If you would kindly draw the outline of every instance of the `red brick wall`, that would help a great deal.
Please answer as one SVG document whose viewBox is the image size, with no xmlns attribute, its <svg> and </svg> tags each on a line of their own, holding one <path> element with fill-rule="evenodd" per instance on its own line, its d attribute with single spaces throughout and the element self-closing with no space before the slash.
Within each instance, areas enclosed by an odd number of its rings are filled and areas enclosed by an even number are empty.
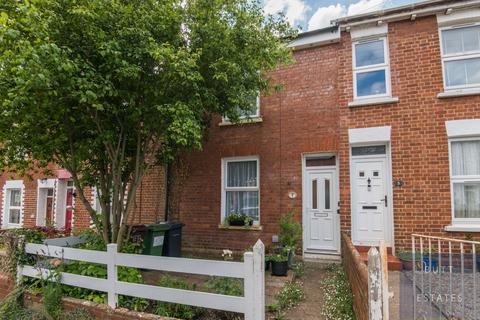
<svg viewBox="0 0 480 320">
<path fill-rule="evenodd" d="M 143 180 L 137 191 L 134 209 L 130 217 L 131 223 L 150 223 L 164 219 L 164 203 L 165 199 L 164 192 L 164 172 L 162 167 L 157 167 L 150 170 Z M 3 187 L 7 180 L 23 180 L 24 185 L 23 212 L 23 227 L 32 227 L 36 225 L 38 183 L 38 179 L 49 178 L 57 178 L 54 176 L 47 176 L 37 173 L 28 178 L 26 177 L 21 177 L 11 174 L 4 174 L 0 175 L 0 188 L 1 192 L 0 203 L 0 217 L 3 210 Z M 74 199 L 73 228 L 78 229 L 84 229 L 90 227 L 90 215 L 82 203 L 78 196 Z M 85 195 L 89 202 L 93 203 L 93 196 L 91 188 L 86 188 Z M 55 172 L 56 167 L 51 166 L 51 170 Z"/>
<path fill-rule="evenodd" d="M 369 319 L 368 287 L 368 269 L 366 264 L 360 259 L 360 255 L 353 245 L 349 237 L 344 233 L 342 233 L 341 239 L 342 261 L 347 277 L 350 283 L 354 300 L 353 306 L 357 319 L 361 320 L 365 320 Z"/>
<path fill-rule="evenodd" d="M 395 241 L 397 248 L 409 248 L 410 234 L 415 233 L 464 238 L 464 234 L 443 232 L 443 228 L 451 223 L 448 144 L 445 126 L 445 121 L 450 120 L 480 118 L 480 96 L 438 99 L 437 94 L 443 91 L 443 81 L 440 52 L 438 28 L 435 16 L 411 20 L 389 23 L 388 37 L 390 53 L 390 62 L 393 96 L 399 97 L 399 102 L 395 104 L 350 108 L 346 105 L 353 99 L 352 80 L 352 49 L 349 33 L 342 33 L 342 50 L 339 54 L 340 66 L 338 83 L 340 122 L 340 185 L 342 213 L 341 226 L 343 231 L 350 232 L 350 202 L 348 129 L 390 125 L 392 129 L 391 139 L 392 173 L 394 179 L 401 179 L 404 183 L 403 187 L 393 187 L 393 194 Z"/>
<path fill-rule="evenodd" d="M 337 149 L 337 136 L 338 110 L 336 106 L 337 45 L 324 47 L 295 52 L 295 63 L 280 69 L 272 74 L 276 82 L 284 85 L 283 91 L 261 99 L 261 114 L 264 122 L 222 127 L 218 126 L 221 118 L 215 118 L 202 152 L 196 152 L 187 158 L 190 169 L 185 186 L 180 196 L 180 220 L 186 224 L 184 231 L 184 244 L 188 247 L 206 247 L 218 249 L 228 248 L 242 250 L 254 244 L 258 237 L 269 244 L 272 234 L 278 233 L 278 221 L 280 216 L 292 210 L 301 222 L 302 194 L 302 153 L 313 152 L 331 152 Z M 225 157 L 246 156 L 258 155 L 260 160 L 260 219 L 264 232 L 224 230 L 217 228 L 221 221 L 221 159 Z M 288 191 L 296 191 L 297 199 L 288 199 Z"/>
</svg>

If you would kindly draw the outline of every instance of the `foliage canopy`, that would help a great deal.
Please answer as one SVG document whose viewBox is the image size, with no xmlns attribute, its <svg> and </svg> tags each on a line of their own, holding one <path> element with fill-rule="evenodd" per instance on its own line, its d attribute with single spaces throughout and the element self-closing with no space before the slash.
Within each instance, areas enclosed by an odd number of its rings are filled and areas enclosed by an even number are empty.
<svg viewBox="0 0 480 320">
<path fill-rule="evenodd" d="M 117 242 L 121 247 L 137 188 L 148 168 L 172 160 L 179 151 L 201 148 L 203 137 L 213 114 L 223 114 L 235 121 L 241 112 L 254 108 L 251 97 L 275 87 L 266 73 L 291 60 L 290 51 L 284 44 L 294 33 L 284 19 L 264 16 L 258 3 L 244 0 L 4 0 L 0 4 L 0 160 L 3 167 L 20 174 L 30 174 L 33 169 L 55 164 L 71 172 L 80 199 L 106 242 Z M 84 193 L 85 187 L 96 187 L 103 215 L 98 216 Z"/>
</svg>

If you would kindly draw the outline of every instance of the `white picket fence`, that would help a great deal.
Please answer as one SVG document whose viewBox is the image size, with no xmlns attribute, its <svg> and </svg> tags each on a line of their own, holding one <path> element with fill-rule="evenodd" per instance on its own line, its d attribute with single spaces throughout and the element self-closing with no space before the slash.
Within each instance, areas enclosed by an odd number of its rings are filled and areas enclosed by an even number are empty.
<svg viewBox="0 0 480 320">
<path fill-rule="evenodd" d="M 113 308 L 117 307 L 118 295 L 123 295 L 161 301 L 234 312 L 243 313 L 246 320 L 265 320 L 265 290 L 264 245 L 259 239 L 251 251 L 244 253 L 244 262 L 221 261 L 153 256 L 118 253 L 116 244 L 109 244 L 106 251 L 96 251 L 28 243 L 24 246 L 26 253 L 42 256 L 70 260 L 76 260 L 107 265 L 107 279 L 103 279 L 62 272 L 59 280 L 64 284 L 108 293 L 108 305 Z M 173 272 L 213 276 L 239 278 L 244 280 L 244 296 L 233 296 L 140 284 L 123 282 L 118 280 L 117 271 L 118 266 Z M 18 267 L 18 275 L 46 279 L 51 271 L 36 267 L 24 265 Z"/>
</svg>

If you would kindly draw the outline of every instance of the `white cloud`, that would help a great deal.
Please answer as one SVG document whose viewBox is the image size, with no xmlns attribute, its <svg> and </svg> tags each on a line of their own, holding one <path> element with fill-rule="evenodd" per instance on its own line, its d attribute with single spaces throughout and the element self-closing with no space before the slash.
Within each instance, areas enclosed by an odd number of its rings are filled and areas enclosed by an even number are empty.
<svg viewBox="0 0 480 320">
<path fill-rule="evenodd" d="M 335 5 L 331 5 L 327 7 L 321 7 L 317 9 L 317 10 L 310 19 L 308 23 L 308 30 L 312 30 L 316 29 L 330 26 L 330 21 L 343 16 L 361 14 L 382 9 L 386 1 L 387 0 L 361 0 L 357 2 L 352 4 L 347 7 L 338 3 Z M 268 2 L 277 2 L 272 0 Z"/>
<path fill-rule="evenodd" d="M 330 25 L 330 21 L 343 15 L 346 11 L 346 7 L 340 4 L 332 5 L 326 7 L 322 7 L 317 10 L 310 19 L 308 23 L 308 30 L 312 30 L 321 28 L 326 27 Z"/>
<path fill-rule="evenodd" d="M 372 11 L 375 11 L 381 9 L 386 1 L 387 0 L 360 0 L 359 2 L 349 5 L 347 13 L 349 14 L 347 15 L 355 15 L 365 13 Z"/>
<path fill-rule="evenodd" d="M 307 11 L 310 9 L 302 0 L 267 0 L 265 4 L 264 9 L 265 14 L 276 14 L 279 12 L 284 12 L 286 18 L 289 23 L 294 27 L 301 23 L 305 20 Z"/>
</svg>

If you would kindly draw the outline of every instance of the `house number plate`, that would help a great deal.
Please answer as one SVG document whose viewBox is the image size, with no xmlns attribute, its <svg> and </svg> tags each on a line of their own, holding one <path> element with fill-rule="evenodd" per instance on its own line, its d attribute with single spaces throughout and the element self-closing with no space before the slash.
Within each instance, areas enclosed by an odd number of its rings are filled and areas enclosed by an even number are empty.
<svg viewBox="0 0 480 320">
<path fill-rule="evenodd" d="M 162 246 L 164 242 L 164 236 L 162 235 L 163 236 L 158 236 L 153 238 L 153 247 Z"/>
</svg>

